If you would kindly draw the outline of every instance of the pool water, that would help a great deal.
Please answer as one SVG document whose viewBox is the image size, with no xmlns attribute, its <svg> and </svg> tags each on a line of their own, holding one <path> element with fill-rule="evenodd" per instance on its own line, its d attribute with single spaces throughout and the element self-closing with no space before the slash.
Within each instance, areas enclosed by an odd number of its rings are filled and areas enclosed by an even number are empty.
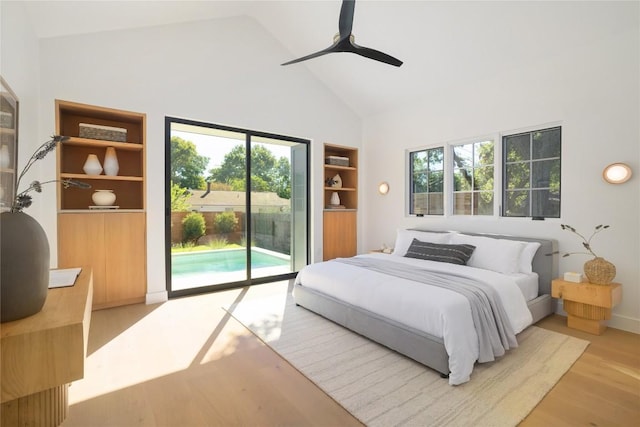
<svg viewBox="0 0 640 427">
<path fill-rule="evenodd" d="M 224 273 L 242 271 L 246 270 L 246 249 L 233 249 L 231 250 L 218 250 L 172 254 L 171 261 L 172 276 L 179 276 L 196 274 L 201 273 Z M 251 269 L 270 267 L 289 266 L 290 260 L 285 256 L 267 253 L 260 250 L 251 249 Z"/>
</svg>

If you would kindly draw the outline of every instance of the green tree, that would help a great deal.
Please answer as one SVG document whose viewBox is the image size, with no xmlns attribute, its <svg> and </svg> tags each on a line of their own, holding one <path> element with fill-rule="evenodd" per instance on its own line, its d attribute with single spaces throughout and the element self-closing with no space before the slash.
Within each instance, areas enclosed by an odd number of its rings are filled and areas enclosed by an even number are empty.
<svg viewBox="0 0 640 427">
<path fill-rule="evenodd" d="M 183 226 L 183 242 L 192 242 L 196 243 L 200 237 L 204 236 L 206 228 L 204 216 L 201 214 L 196 212 L 192 212 L 185 217 L 182 222 Z"/>
<path fill-rule="evenodd" d="M 233 180 L 239 180 L 245 178 L 246 164 L 245 159 L 246 157 L 245 152 L 245 147 L 241 145 L 236 146 L 224 156 L 224 159 L 222 165 L 209 171 L 209 176 L 208 181 L 232 185 Z"/>
<path fill-rule="evenodd" d="M 253 175 L 251 182 L 251 191 L 256 192 L 267 192 L 272 191 L 272 186 L 270 185 L 260 177 Z M 230 185 L 232 191 L 246 191 L 246 181 L 244 177 L 240 179 L 232 179 L 229 185 Z"/>
<path fill-rule="evenodd" d="M 175 136 L 171 138 L 171 181 L 186 189 L 205 189 L 204 172 L 209 161 L 208 157 L 199 155 L 193 142 Z"/>
<path fill-rule="evenodd" d="M 291 168 L 290 163 L 288 159 L 284 157 L 280 157 L 277 162 L 275 170 L 275 175 L 273 179 L 274 189 L 278 196 L 285 199 L 291 199 Z"/>
<path fill-rule="evenodd" d="M 190 192 L 186 189 L 181 187 L 177 184 L 171 181 L 171 211 L 174 212 L 189 211 L 191 205 L 189 204 Z"/>
<path fill-rule="evenodd" d="M 257 145 L 251 148 L 251 191 L 264 192 L 275 192 L 281 197 L 290 198 L 290 165 L 288 160 L 284 157 L 277 159 L 269 149 L 261 145 Z M 225 155 L 223 162 L 219 167 L 210 170 L 209 180 L 218 183 L 229 184 L 234 191 L 246 191 L 246 151 L 244 145 L 238 145 Z"/>
</svg>

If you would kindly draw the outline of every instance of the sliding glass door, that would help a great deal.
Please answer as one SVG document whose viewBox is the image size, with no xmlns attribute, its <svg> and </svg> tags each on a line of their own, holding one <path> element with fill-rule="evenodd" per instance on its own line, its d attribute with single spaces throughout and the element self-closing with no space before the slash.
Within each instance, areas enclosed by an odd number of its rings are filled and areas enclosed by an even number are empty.
<svg viewBox="0 0 640 427">
<path fill-rule="evenodd" d="M 307 264 L 309 251 L 308 178 L 309 141 L 301 139 L 263 133 L 174 118 L 166 118 L 167 185 L 167 286 L 170 296 L 176 296 L 292 277 L 303 266 Z"/>
</svg>

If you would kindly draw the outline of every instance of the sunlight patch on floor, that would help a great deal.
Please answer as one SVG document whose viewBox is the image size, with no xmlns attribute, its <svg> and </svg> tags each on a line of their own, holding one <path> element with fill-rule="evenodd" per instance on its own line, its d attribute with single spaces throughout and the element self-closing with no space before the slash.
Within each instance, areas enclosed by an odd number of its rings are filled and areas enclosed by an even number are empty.
<svg viewBox="0 0 640 427">
<path fill-rule="evenodd" d="M 240 291 L 235 290 L 218 293 L 172 300 L 161 305 L 156 309 L 127 327 L 120 333 L 88 355 L 85 361 L 85 374 L 83 379 L 73 383 L 69 393 L 69 403 L 73 404 L 189 368 L 194 363 L 201 360 L 205 351 L 209 361 L 231 354 L 235 348 L 236 337 L 250 333 L 243 328 L 225 329 L 225 325 L 228 315 L 221 307 L 232 302 Z M 90 333 L 99 334 L 103 328 L 98 322 L 109 322 L 109 315 L 93 318 Z M 117 310 L 135 310 L 135 307 L 124 307 Z M 215 335 L 222 333 L 220 337 Z"/>
<path fill-rule="evenodd" d="M 267 308 L 271 314 L 268 324 L 259 325 L 267 329 L 272 336 L 279 336 L 286 300 L 289 281 L 274 283 L 171 300 L 150 311 L 148 306 L 128 306 L 94 313 L 90 329 L 89 352 L 85 362 L 85 377 L 73 383 L 69 390 L 69 401 L 70 405 L 88 400 L 165 376 L 232 355 L 250 332 L 237 321 L 230 322 L 235 303 L 247 304 L 248 309 L 263 313 Z"/>
<path fill-rule="evenodd" d="M 285 306 L 287 301 L 287 294 L 286 290 L 287 282 L 279 282 L 275 284 L 257 286 L 251 288 L 239 307 L 233 307 L 228 310 L 234 317 L 241 318 L 248 322 L 245 326 L 250 327 L 256 330 L 260 331 L 260 336 L 265 337 L 267 342 L 279 338 L 282 331 L 282 321 L 284 317 Z"/>
</svg>

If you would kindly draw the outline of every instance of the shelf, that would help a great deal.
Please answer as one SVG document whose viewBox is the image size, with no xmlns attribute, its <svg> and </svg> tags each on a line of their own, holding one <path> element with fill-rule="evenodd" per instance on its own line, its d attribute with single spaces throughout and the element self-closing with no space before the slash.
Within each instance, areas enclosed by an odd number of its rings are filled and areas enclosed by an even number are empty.
<svg viewBox="0 0 640 427">
<path fill-rule="evenodd" d="M 327 164 L 324 164 L 325 169 L 341 170 L 348 171 L 356 171 L 357 169 L 356 167 L 348 166 L 343 166 Z"/>
<path fill-rule="evenodd" d="M 103 147 L 113 147 L 117 150 L 121 150 L 142 151 L 144 147 L 143 144 L 141 144 L 130 142 L 119 142 L 103 140 L 84 138 L 74 137 L 70 137 L 69 139 L 64 141 L 62 145 L 75 146 L 79 146 L 84 147 L 88 146 Z"/>
<path fill-rule="evenodd" d="M 60 173 L 61 180 L 66 178 L 70 179 L 83 180 L 97 180 L 120 181 L 125 181 L 142 182 L 144 177 L 134 176 L 118 176 L 96 175 L 77 174 L 71 173 Z"/>
<path fill-rule="evenodd" d="M 342 187 L 338 188 L 334 187 L 324 187 L 324 190 L 329 191 L 345 191 L 349 192 L 352 191 L 356 191 L 356 188 L 346 187 Z"/>
<path fill-rule="evenodd" d="M 0 172 L 3 173 L 15 173 L 15 170 L 10 168 L 0 168 Z"/>
<path fill-rule="evenodd" d="M 56 133 L 69 137 L 57 147 L 58 179 L 72 179 L 91 184 L 92 189 L 64 188 L 62 184 L 58 184 L 58 212 L 76 210 L 88 213 L 94 190 L 110 189 L 117 195 L 116 204 L 121 207 L 120 212 L 130 209 L 145 211 L 145 134 L 146 114 L 63 101 L 56 100 Z M 124 128 L 127 132 L 126 142 L 80 137 L 80 123 Z M 96 156 L 103 168 L 108 147 L 114 147 L 119 166 L 118 175 L 87 175 L 82 168 L 90 155 Z"/>
<path fill-rule="evenodd" d="M 143 209 L 89 209 L 87 206 L 87 209 L 66 209 L 57 211 L 60 214 L 79 214 L 77 213 L 86 214 L 106 214 L 129 213 L 143 213 L 146 211 Z"/>
</svg>

